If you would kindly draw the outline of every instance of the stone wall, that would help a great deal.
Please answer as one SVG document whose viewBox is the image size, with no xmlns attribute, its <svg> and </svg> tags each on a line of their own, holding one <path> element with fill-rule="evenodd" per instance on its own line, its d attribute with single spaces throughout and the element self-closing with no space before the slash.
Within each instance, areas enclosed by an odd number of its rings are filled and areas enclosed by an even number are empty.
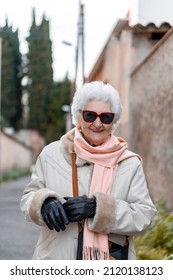
<svg viewBox="0 0 173 280">
<path fill-rule="evenodd" d="M 129 136 L 130 148 L 136 151 L 142 156 L 144 169 L 147 178 L 149 189 L 154 201 L 163 200 L 169 209 L 173 211 L 173 29 L 171 29 L 159 42 L 148 57 L 144 61 L 131 75 L 131 86 L 129 96 L 129 106 L 130 110 L 129 115 Z"/>
</svg>

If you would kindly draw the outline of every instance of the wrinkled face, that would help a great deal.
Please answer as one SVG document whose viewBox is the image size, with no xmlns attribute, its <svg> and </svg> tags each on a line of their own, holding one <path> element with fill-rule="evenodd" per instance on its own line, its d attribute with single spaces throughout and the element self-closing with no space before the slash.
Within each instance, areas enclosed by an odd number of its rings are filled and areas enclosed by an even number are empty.
<svg viewBox="0 0 173 280">
<path fill-rule="evenodd" d="M 82 132 L 86 140 L 90 145 L 97 146 L 102 144 L 106 141 L 108 137 L 111 133 L 112 129 L 112 122 L 109 124 L 103 124 L 98 116 L 93 122 L 86 122 L 83 118 L 82 114 L 81 113 L 81 118 L 79 122 L 78 123 L 78 127 Z M 85 107 L 84 110 L 94 111 L 95 112 L 99 115 L 104 112 L 111 112 L 111 108 L 109 103 L 99 100 L 92 100 L 94 101 L 90 101 Z"/>
</svg>

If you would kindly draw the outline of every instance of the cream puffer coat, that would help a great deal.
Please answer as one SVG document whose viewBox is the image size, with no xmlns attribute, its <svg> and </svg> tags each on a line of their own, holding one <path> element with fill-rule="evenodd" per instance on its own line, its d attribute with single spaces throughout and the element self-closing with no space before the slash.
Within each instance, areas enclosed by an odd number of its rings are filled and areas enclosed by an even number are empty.
<svg viewBox="0 0 173 280">
<path fill-rule="evenodd" d="M 60 141 L 53 142 L 44 148 L 37 160 L 34 172 L 33 172 L 31 181 L 25 189 L 21 201 L 21 209 L 26 219 L 35 223 L 41 226 L 41 233 L 32 259 L 72 260 L 76 259 L 78 229 L 76 222 L 68 224 L 65 231 L 56 232 L 55 230 L 49 230 L 42 218 L 41 213 L 41 207 L 44 201 L 48 197 L 55 197 L 64 203 L 63 197 L 69 196 L 73 196 L 72 189 L 72 177 L 71 154 L 73 149 L 74 129 L 62 137 Z M 118 166 L 117 173 L 112 187 L 112 191 L 110 195 L 99 193 L 95 193 L 96 201 L 96 215 L 92 218 L 88 219 L 88 225 L 90 230 L 108 235 L 109 240 L 122 245 L 125 243 L 125 235 L 129 236 L 129 259 L 136 259 L 136 255 L 133 240 L 133 236 L 140 234 L 146 230 L 151 223 L 156 213 L 156 209 L 150 197 L 142 167 L 141 162 L 137 157 L 132 157 L 121 162 Z M 77 157 L 76 163 L 78 168 L 79 195 L 88 195 L 93 169 L 93 164 L 85 161 Z"/>
</svg>

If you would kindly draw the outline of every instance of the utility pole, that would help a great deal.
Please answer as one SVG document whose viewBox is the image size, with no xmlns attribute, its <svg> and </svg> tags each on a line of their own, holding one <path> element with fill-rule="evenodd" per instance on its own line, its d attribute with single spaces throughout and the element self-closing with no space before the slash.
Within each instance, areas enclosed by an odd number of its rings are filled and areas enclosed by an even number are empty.
<svg viewBox="0 0 173 280">
<path fill-rule="evenodd" d="M 79 61 L 81 65 L 82 83 L 86 82 L 85 81 L 85 56 L 84 39 L 84 4 L 81 4 L 81 1 L 79 1 L 79 16 L 78 21 L 77 38 L 76 50 L 75 67 L 75 86 L 77 81 L 78 75 L 79 63 Z M 80 57 L 80 62 L 79 60 Z"/>
<path fill-rule="evenodd" d="M 84 41 L 84 4 L 81 4 L 81 35 L 82 39 L 81 37 L 82 47 L 81 45 L 82 51 L 82 81 L 84 84 L 85 80 L 85 71 L 84 73 L 85 69 L 85 56 Z"/>
<path fill-rule="evenodd" d="M 78 16 L 77 35 L 77 40 L 75 52 L 75 76 L 73 82 L 71 82 L 70 99 L 71 103 L 72 102 L 75 91 L 76 93 L 77 85 L 79 66 L 81 66 L 81 70 L 80 77 L 82 76 L 82 85 L 85 81 L 85 57 L 84 38 L 84 5 L 80 3 L 82 2 L 79 0 L 79 12 Z M 62 107 L 62 109 L 65 113 L 66 111 L 66 131 L 68 131 L 71 129 L 72 125 L 71 115 L 70 110 L 70 106 L 66 105 Z M 68 46 L 72 46 L 72 44 L 71 43 L 66 41 L 62 41 L 62 43 Z"/>
</svg>

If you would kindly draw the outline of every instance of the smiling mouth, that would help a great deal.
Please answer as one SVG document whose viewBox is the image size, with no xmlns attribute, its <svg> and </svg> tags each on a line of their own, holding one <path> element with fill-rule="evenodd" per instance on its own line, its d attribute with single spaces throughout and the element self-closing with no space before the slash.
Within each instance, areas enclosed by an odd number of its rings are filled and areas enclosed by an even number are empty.
<svg viewBox="0 0 173 280">
<path fill-rule="evenodd" d="M 95 133 L 99 133 L 103 132 L 103 130 L 90 130 Z"/>
</svg>

